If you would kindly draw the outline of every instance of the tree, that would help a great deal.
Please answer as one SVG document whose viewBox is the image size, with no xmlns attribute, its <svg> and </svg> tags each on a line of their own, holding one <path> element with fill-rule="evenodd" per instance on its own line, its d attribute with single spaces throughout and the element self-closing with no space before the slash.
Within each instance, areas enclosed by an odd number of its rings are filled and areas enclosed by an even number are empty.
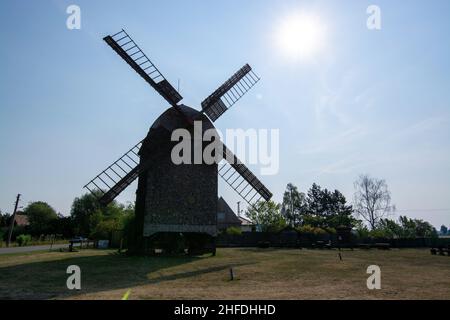
<svg viewBox="0 0 450 320">
<path fill-rule="evenodd" d="M 60 235 L 64 238 L 71 238 L 75 236 L 74 229 L 74 224 L 71 216 L 64 216 L 60 214 L 58 214 L 58 219 L 53 223 L 54 227 L 53 228 L 56 234 Z"/>
<path fill-rule="evenodd" d="M 294 226 L 301 225 L 303 221 L 303 217 L 307 211 L 306 198 L 305 194 L 298 191 L 297 187 L 290 183 L 286 186 L 286 190 L 284 193 L 283 200 L 281 208 L 281 213 L 287 221 L 289 225 Z"/>
<path fill-rule="evenodd" d="M 372 178 L 368 175 L 361 175 L 354 183 L 355 190 L 354 199 L 354 208 L 357 215 L 367 222 L 372 230 L 376 228 L 381 219 L 386 216 L 392 211 L 395 210 L 395 206 L 391 206 L 391 197 L 385 180 Z"/>
<path fill-rule="evenodd" d="M 307 193 L 307 215 L 304 219 L 304 223 L 314 227 L 325 228 L 336 228 L 341 225 L 348 226 L 353 226 L 356 220 L 352 217 L 353 211 L 352 205 L 347 205 L 346 197 L 338 190 L 331 192 L 325 188 L 324 190 L 318 185 L 314 183 Z"/>
<path fill-rule="evenodd" d="M 8 227 L 10 224 L 10 218 L 11 218 L 10 214 L 6 213 L 3 214 L 1 210 L 0 211 L 0 228 L 4 227 Z"/>
<path fill-rule="evenodd" d="M 74 224 L 74 230 L 76 234 L 88 237 L 91 232 L 92 222 L 92 216 L 101 214 L 101 206 L 96 198 L 97 197 L 90 193 L 87 193 L 82 196 L 75 198 L 72 205 L 70 214 Z"/>
<path fill-rule="evenodd" d="M 335 228 L 341 226 L 352 227 L 356 222 L 353 216 L 353 206 L 347 204 L 347 201 L 344 195 L 338 190 L 334 190 L 334 191 L 329 197 L 330 202 L 329 205 L 329 209 L 331 213 L 328 220 L 328 227 Z"/>
<path fill-rule="evenodd" d="M 380 221 L 376 229 L 378 232 L 378 234 L 380 234 L 387 238 L 408 238 L 408 234 L 407 236 L 408 231 L 399 223 L 393 220 L 389 219 L 380 219 Z"/>
<path fill-rule="evenodd" d="M 393 220 L 387 219 L 381 219 L 376 229 L 373 229 L 371 233 L 372 236 L 376 236 L 390 238 L 434 238 L 438 236 L 437 230 L 428 222 L 418 219 L 411 219 L 405 216 L 400 216 L 397 222 Z"/>
<path fill-rule="evenodd" d="M 130 205 L 127 207 L 114 201 L 105 207 L 100 205 L 96 196 L 90 193 L 88 193 L 74 199 L 71 210 L 71 217 L 75 234 L 87 237 L 105 237 L 105 233 L 125 228 L 126 221 L 131 219 L 131 215 L 134 215 L 134 206 Z"/>
<path fill-rule="evenodd" d="M 438 233 L 436 229 L 428 222 L 420 219 L 414 219 L 415 227 L 415 232 L 414 236 L 420 238 L 434 238 L 438 237 Z"/>
<path fill-rule="evenodd" d="M 284 218 L 280 212 L 280 205 L 272 201 L 260 201 L 253 206 L 248 209 L 246 213 L 249 219 L 256 224 L 261 227 L 261 231 L 266 232 L 275 232 L 279 231 L 286 226 L 286 222 Z"/>
<path fill-rule="evenodd" d="M 120 223 L 118 220 L 114 219 L 109 219 L 107 220 L 103 220 L 101 221 L 96 225 L 95 226 L 90 234 L 90 237 L 94 239 L 109 239 L 111 232 L 122 229 L 120 227 Z"/>
<path fill-rule="evenodd" d="M 58 219 L 57 213 L 50 205 L 45 202 L 39 201 L 30 203 L 24 210 L 24 213 L 28 218 L 30 233 L 35 236 L 45 234 L 49 234 L 53 232 L 54 221 Z"/>
<path fill-rule="evenodd" d="M 442 225 L 440 229 L 440 234 L 443 235 L 447 235 L 448 231 L 448 228 L 444 225 Z"/>
</svg>

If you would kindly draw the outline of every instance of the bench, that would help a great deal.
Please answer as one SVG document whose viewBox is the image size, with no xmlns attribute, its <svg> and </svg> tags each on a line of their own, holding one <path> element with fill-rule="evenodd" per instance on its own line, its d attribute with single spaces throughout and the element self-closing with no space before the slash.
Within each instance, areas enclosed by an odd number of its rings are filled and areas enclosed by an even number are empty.
<svg viewBox="0 0 450 320">
<path fill-rule="evenodd" d="M 90 243 L 92 242 L 93 244 L 93 241 L 88 239 L 86 240 L 75 239 L 71 239 L 70 241 L 69 239 L 69 252 L 73 252 L 75 251 L 74 246 L 74 244 L 80 244 L 80 249 L 84 248 L 83 247 L 83 244 L 85 244 L 85 248 L 87 249 L 88 248 Z"/>
<path fill-rule="evenodd" d="M 320 241 L 316 241 L 316 242 L 312 244 L 312 248 L 327 249 L 332 249 L 332 246 L 330 242 Z"/>
<path fill-rule="evenodd" d="M 443 247 L 431 248 L 430 251 L 432 255 L 437 255 L 439 252 L 439 255 L 444 256 L 446 252 L 449 257 L 450 255 L 450 244 L 447 248 Z"/>
</svg>

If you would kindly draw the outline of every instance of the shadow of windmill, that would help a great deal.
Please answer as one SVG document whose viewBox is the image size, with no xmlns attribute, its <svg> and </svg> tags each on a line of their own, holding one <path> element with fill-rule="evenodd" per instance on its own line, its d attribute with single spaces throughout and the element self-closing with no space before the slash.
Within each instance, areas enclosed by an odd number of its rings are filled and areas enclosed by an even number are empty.
<svg viewBox="0 0 450 320">
<path fill-rule="evenodd" d="M 75 257 L 57 260 L 27 263 L 13 266 L 0 267 L 0 299 L 61 299 L 79 295 L 119 289 L 124 289 L 149 284 L 157 284 L 162 282 L 194 277 L 204 274 L 215 272 L 226 271 L 231 266 L 226 262 L 217 262 L 213 265 L 202 268 L 189 269 L 174 274 L 164 275 L 163 270 L 208 258 L 185 256 L 163 256 L 159 257 L 139 256 L 129 256 L 113 253 L 106 255 Z M 66 282 L 69 275 L 66 271 L 69 265 L 77 265 L 81 268 L 82 290 L 67 290 Z M 149 277 L 150 273 L 161 272 L 161 275 Z M 117 296 L 118 300 L 122 296 Z M 249 263 L 240 263 L 244 265 Z"/>
</svg>

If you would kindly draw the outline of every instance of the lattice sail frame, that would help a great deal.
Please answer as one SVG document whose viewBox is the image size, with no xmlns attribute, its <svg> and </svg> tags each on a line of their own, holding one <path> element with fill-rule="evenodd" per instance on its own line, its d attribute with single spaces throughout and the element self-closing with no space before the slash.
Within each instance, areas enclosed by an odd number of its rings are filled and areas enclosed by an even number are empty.
<svg viewBox="0 0 450 320">
<path fill-rule="evenodd" d="M 272 194 L 252 172 L 223 144 L 223 159 L 219 163 L 218 175 L 233 189 L 250 205 L 263 199 L 268 202 L 271 198 Z"/>
<path fill-rule="evenodd" d="M 260 79 L 252 70 L 250 66 L 246 64 L 201 103 L 202 111 L 214 122 L 224 113 L 230 108 L 248 92 Z"/>
<path fill-rule="evenodd" d="M 84 187 L 99 199 L 101 203 L 105 205 L 109 203 L 129 185 L 137 178 L 140 172 L 140 168 L 139 161 L 140 161 L 139 152 L 143 142 L 143 140 L 134 146 L 99 174 L 87 183 Z"/>
<path fill-rule="evenodd" d="M 103 40 L 120 56 L 148 83 L 162 96 L 173 106 L 176 106 L 178 102 L 182 100 L 183 98 L 178 92 L 167 80 L 158 69 L 125 30 L 122 29 L 121 31 L 111 36 L 106 36 Z"/>
</svg>

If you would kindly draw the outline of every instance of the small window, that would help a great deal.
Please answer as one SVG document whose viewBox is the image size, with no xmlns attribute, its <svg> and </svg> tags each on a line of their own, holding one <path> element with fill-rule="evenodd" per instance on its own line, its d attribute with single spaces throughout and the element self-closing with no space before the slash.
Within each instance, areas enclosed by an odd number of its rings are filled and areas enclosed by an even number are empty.
<svg viewBox="0 0 450 320">
<path fill-rule="evenodd" d="M 219 221 L 223 221 L 225 218 L 225 213 L 223 212 L 219 212 L 218 215 L 218 219 Z"/>
</svg>

